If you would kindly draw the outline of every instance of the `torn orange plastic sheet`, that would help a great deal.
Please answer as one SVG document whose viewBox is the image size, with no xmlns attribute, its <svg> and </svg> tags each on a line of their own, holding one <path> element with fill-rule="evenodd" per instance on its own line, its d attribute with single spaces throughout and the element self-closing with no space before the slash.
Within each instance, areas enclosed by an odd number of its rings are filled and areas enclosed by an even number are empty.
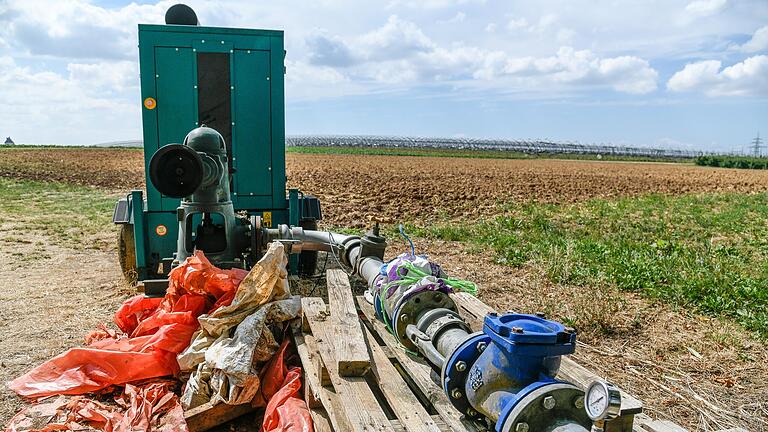
<svg viewBox="0 0 768 432">
<path fill-rule="evenodd" d="M 112 385 L 118 385 L 158 377 L 174 375 L 179 371 L 176 356 L 188 346 L 192 336 L 199 326 L 197 317 L 231 302 L 238 285 L 247 274 L 244 269 L 223 270 L 213 266 L 200 251 L 170 272 L 168 294 L 162 299 L 150 299 L 140 295 L 125 301 L 115 315 L 114 322 L 126 334 L 115 339 L 107 333 L 89 334 L 91 342 L 87 347 L 71 349 L 42 364 L 9 383 L 9 388 L 24 398 L 35 399 L 53 395 L 76 395 L 100 390 Z"/>
<path fill-rule="evenodd" d="M 262 426 L 262 432 L 314 432 L 313 424 L 308 407 L 305 402 L 297 396 L 301 387 L 301 379 L 302 369 L 298 367 L 287 367 L 285 360 L 286 351 L 289 340 L 285 339 L 280 348 L 260 374 L 261 384 L 260 392 L 254 400 L 253 405 L 258 407 L 266 405 Z"/>
<path fill-rule="evenodd" d="M 26 408 L 14 416 L 6 427 L 5 432 L 34 432 L 71 431 L 97 429 L 109 432 L 123 432 L 146 431 L 169 432 L 175 431 L 184 432 L 188 430 L 179 400 L 172 390 L 177 384 L 174 380 L 157 380 L 152 382 L 139 385 L 127 384 L 123 392 L 115 397 L 115 404 L 108 404 L 80 396 L 68 398 L 63 395 L 52 401 L 42 402 Z"/>
</svg>

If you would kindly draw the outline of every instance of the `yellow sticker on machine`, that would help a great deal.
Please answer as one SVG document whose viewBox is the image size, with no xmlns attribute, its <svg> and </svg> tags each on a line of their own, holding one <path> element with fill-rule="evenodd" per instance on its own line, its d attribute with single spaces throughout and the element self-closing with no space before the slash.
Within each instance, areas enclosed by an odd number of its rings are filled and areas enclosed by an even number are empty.
<svg viewBox="0 0 768 432">
<path fill-rule="evenodd" d="M 272 227 L 272 212 L 264 211 L 262 217 L 262 225 L 267 227 L 270 228 Z"/>
</svg>

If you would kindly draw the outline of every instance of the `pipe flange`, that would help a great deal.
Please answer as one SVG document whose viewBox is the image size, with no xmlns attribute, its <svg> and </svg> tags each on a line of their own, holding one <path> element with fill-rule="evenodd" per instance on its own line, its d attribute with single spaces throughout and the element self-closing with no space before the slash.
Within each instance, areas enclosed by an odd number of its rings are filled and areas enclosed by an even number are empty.
<svg viewBox="0 0 768 432">
<path fill-rule="evenodd" d="M 585 432 L 590 430 L 592 423 L 583 407 L 579 408 L 578 401 L 583 400 L 584 392 L 573 384 L 559 381 L 539 382 L 530 385 L 518 392 L 513 402 L 502 408 L 494 430 L 502 432 L 512 432 L 516 430 L 517 424 L 526 423 L 531 431 L 548 430 L 555 425 L 569 423 L 583 427 Z M 578 426 L 570 430 L 581 430 Z"/>
<path fill-rule="evenodd" d="M 426 311 L 437 309 L 455 309 L 455 303 L 446 293 L 439 291 L 426 290 L 415 294 L 405 299 L 401 299 L 391 318 L 393 322 L 392 328 L 396 336 L 403 345 L 410 350 L 416 350 L 417 348 L 413 342 L 409 340 L 406 334 L 406 329 L 409 324 L 417 324 L 420 316 Z"/>
<path fill-rule="evenodd" d="M 464 394 L 465 384 L 472 366 L 482 352 L 491 342 L 491 338 L 482 332 L 471 333 L 465 342 L 458 346 L 450 356 L 443 364 L 441 372 L 441 380 L 444 392 L 449 396 L 449 400 L 455 408 L 472 419 L 480 419 L 484 418 L 482 414 L 478 413 L 470 404 L 466 394 Z M 455 367 L 460 363 L 464 363 L 465 367 Z"/>
</svg>

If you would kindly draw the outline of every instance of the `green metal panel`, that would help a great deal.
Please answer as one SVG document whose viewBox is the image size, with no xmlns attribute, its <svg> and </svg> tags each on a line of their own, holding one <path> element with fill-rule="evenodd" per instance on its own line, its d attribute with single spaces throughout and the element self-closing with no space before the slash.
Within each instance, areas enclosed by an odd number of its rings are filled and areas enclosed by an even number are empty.
<svg viewBox="0 0 768 432">
<path fill-rule="evenodd" d="M 272 143 L 273 203 L 274 208 L 286 207 L 285 143 L 285 118 L 284 85 L 285 68 L 284 63 L 285 52 L 283 37 L 272 37 L 271 42 L 271 96 L 271 120 L 272 132 L 271 139 Z"/>
<path fill-rule="evenodd" d="M 270 58 L 269 51 L 257 50 L 234 50 L 234 71 L 233 148 L 234 165 L 236 169 L 234 191 L 237 196 L 268 196 L 272 195 L 272 159 L 270 115 Z M 271 207 L 271 199 L 266 204 Z"/>
<path fill-rule="evenodd" d="M 282 31 L 185 26 L 139 25 L 139 45 L 141 70 L 142 100 L 150 96 L 157 100 L 157 108 L 153 110 L 143 109 L 145 168 L 154 152 L 163 145 L 173 142 L 180 142 L 188 131 L 195 127 L 197 119 L 196 52 L 230 52 L 232 56 L 231 81 L 234 85 L 232 101 L 233 129 L 232 148 L 237 170 L 233 176 L 234 192 L 232 199 L 236 210 L 246 210 L 255 214 L 261 211 L 286 209 L 284 137 L 284 48 Z M 163 198 L 147 179 L 147 211 L 174 211 L 178 204 L 177 199 Z M 244 57 L 250 49 L 252 57 Z M 168 111 L 178 107 L 176 112 Z"/>
<path fill-rule="evenodd" d="M 144 216 L 144 202 L 141 190 L 133 190 L 129 196 L 129 201 L 131 208 L 131 216 L 134 232 L 135 253 L 136 265 L 137 269 L 143 269 L 146 265 L 146 243 L 145 236 L 146 230 Z M 139 274 L 139 277 L 144 277 L 146 274 Z"/>
<path fill-rule="evenodd" d="M 176 47 L 155 47 L 155 76 L 157 100 L 157 113 L 158 145 L 162 146 L 171 143 L 182 143 L 184 138 L 190 130 L 196 127 L 197 118 L 197 112 L 194 87 L 196 82 L 194 55 L 192 48 Z M 161 205 L 161 210 L 171 211 L 176 209 L 180 203 L 178 199 L 163 197 Z"/>
<path fill-rule="evenodd" d="M 171 213 L 165 212 L 153 212 L 147 214 L 147 227 L 146 227 L 148 243 L 148 259 L 156 264 L 163 258 L 171 258 L 176 251 L 177 247 L 178 223 L 175 212 Z M 165 235 L 160 235 L 157 228 L 160 224 L 166 227 Z"/>
</svg>

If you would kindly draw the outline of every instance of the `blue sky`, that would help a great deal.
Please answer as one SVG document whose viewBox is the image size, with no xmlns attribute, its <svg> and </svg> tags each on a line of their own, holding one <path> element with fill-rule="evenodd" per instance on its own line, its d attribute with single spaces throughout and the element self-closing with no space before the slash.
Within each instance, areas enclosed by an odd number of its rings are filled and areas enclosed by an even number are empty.
<svg viewBox="0 0 768 432">
<path fill-rule="evenodd" d="M 286 128 L 290 134 L 332 133 L 527 138 L 541 138 L 712 150 L 741 150 L 759 131 L 768 136 L 768 0 L 595 0 L 591 1 L 425 0 L 201 1 L 189 1 L 203 25 L 284 29 L 287 49 Z M 137 23 L 160 23 L 172 1 L 148 2 L 65 0 L 0 0 L 0 134 L 27 143 L 86 144 L 139 138 L 141 134 L 136 37 Z"/>
</svg>

